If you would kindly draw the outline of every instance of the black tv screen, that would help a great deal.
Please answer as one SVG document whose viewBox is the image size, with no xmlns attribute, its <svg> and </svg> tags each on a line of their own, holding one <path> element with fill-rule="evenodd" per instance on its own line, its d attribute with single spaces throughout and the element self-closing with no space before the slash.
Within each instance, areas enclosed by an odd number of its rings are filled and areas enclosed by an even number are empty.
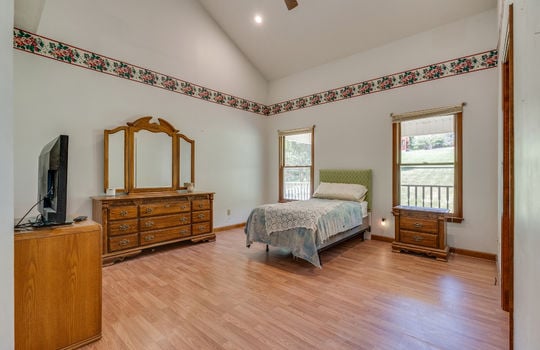
<svg viewBox="0 0 540 350">
<path fill-rule="evenodd" d="M 35 220 L 37 225 L 47 225 L 62 224 L 66 222 L 67 190 L 68 152 L 68 135 L 61 135 L 43 147 L 39 157 L 38 180 L 38 200 L 39 204 L 38 209 L 41 214 L 39 220 Z"/>
</svg>

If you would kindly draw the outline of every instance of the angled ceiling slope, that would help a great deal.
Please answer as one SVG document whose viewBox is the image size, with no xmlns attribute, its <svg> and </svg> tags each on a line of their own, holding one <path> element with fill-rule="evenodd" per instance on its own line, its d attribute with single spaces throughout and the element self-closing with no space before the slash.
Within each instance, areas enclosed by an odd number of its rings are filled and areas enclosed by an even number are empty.
<svg viewBox="0 0 540 350">
<path fill-rule="evenodd" d="M 497 6 L 497 0 L 387 0 L 383 1 L 363 0 L 299 0 L 299 6 L 289 11 L 282 0 L 198 0 L 218 24 L 268 80 L 272 81 L 331 61 L 387 44 L 393 41 L 409 36 L 489 10 Z M 262 16 L 263 22 L 259 26 L 254 23 L 255 14 Z"/>
<path fill-rule="evenodd" d="M 498 0 L 387 0 L 383 1 L 363 0 L 299 0 L 299 5 L 289 12 L 283 0 L 176 0 L 180 1 L 199 1 L 210 15 L 267 80 L 272 81 L 338 59 L 367 50 L 483 12 L 496 7 Z M 37 34 L 42 11 L 46 0 L 15 0 L 15 26 Z M 264 22 L 257 26 L 254 21 L 255 14 L 261 15 Z"/>
<path fill-rule="evenodd" d="M 14 0 L 14 20 L 15 26 L 31 32 L 36 33 L 37 32 L 43 9 L 46 0 Z"/>
</svg>

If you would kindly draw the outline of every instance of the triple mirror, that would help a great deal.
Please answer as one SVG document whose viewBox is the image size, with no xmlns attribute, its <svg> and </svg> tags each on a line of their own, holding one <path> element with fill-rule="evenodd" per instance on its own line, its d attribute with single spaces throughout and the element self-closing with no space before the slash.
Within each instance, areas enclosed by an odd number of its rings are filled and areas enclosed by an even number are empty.
<svg viewBox="0 0 540 350">
<path fill-rule="evenodd" d="M 155 123 L 150 115 L 128 123 L 127 125 L 104 131 L 104 190 L 114 189 L 118 192 L 135 192 L 176 190 L 187 188 L 182 184 L 194 182 L 195 142 L 175 129 L 172 125 L 159 117 Z"/>
</svg>

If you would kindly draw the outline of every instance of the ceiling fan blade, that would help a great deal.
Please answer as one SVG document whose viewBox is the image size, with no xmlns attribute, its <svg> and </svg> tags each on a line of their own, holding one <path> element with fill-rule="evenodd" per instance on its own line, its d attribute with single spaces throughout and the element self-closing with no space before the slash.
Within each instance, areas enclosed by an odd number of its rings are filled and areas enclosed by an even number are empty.
<svg viewBox="0 0 540 350">
<path fill-rule="evenodd" d="M 289 11 L 290 10 L 291 10 L 298 6 L 298 2 L 295 0 L 285 0 L 285 3 Z"/>
</svg>

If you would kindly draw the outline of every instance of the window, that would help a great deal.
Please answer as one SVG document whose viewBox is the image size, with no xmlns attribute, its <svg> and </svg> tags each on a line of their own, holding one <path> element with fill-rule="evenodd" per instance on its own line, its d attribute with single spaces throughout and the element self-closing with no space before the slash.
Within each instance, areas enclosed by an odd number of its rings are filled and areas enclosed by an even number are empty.
<svg viewBox="0 0 540 350">
<path fill-rule="evenodd" d="M 396 115 L 392 115 L 393 123 L 393 206 L 400 205 L 433 208 L 442 208 L 449 209 L 451 216 L 448 221 L 459 222 L 463 221 L 462 206 L 462 106 L 441 108 Z"/>
<path fill-rule="evenodd" d="M 278 131 L 279 139 L 279 202 L 293 200 L 306 200 L 310 198 L 313 192 L 314 136 L 314 126 L 307 128 L 283 131 Z"/>
</svg>

